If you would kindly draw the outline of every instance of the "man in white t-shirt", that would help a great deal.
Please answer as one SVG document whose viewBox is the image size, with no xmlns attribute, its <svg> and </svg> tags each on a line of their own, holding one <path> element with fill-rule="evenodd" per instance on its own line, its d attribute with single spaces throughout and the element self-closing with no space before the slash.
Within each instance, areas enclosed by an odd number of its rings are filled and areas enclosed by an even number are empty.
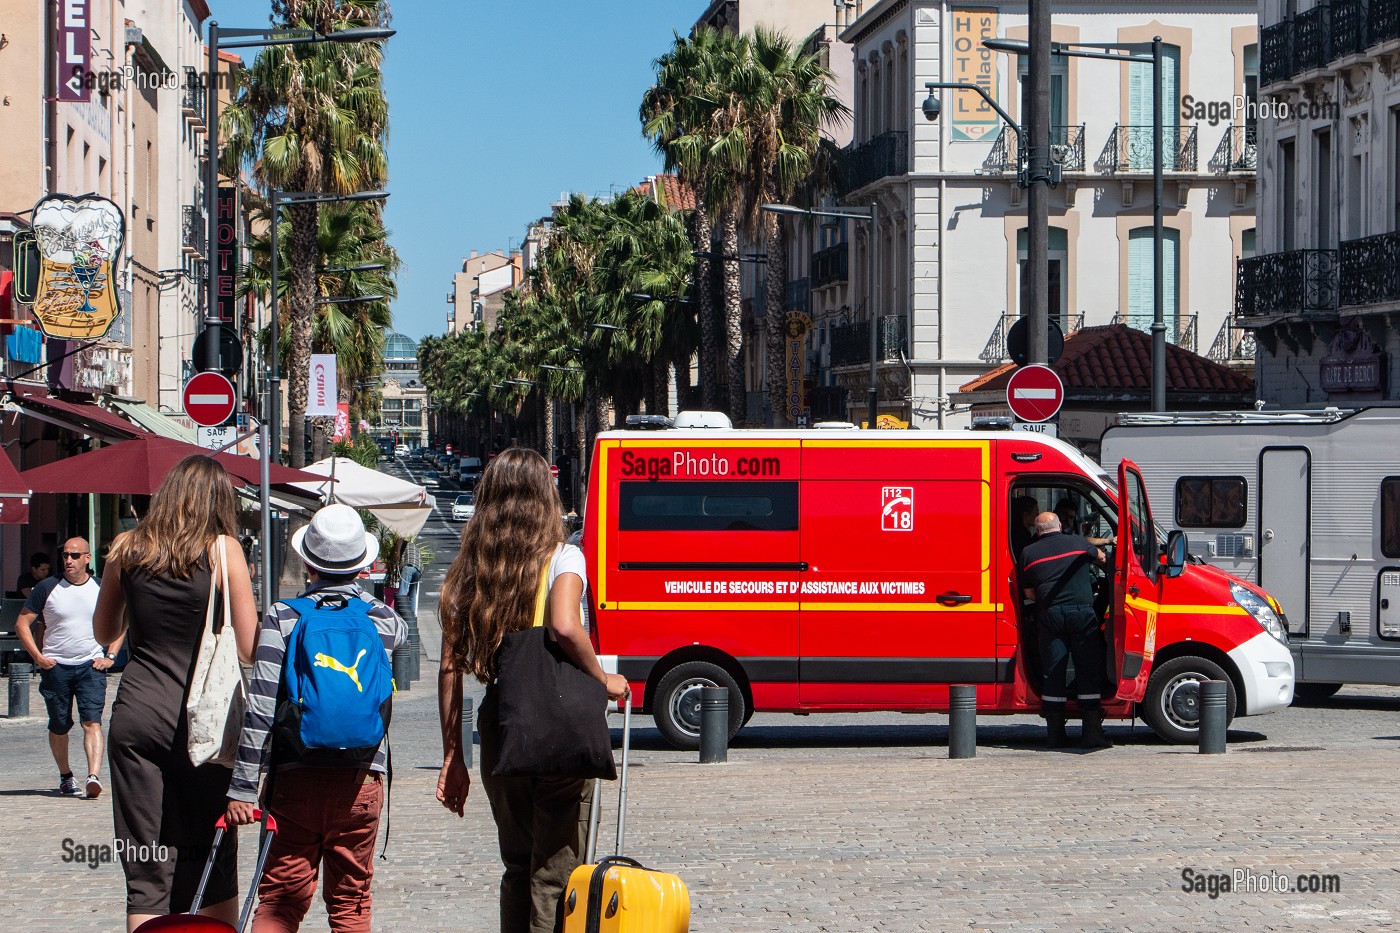
<svg viewBox="0 0 1400 933">
<path fill-rule="evenodd" d="M 62 575 L 48 578 L 36 584 L 16 621 L 16 634 L 40 671 L 40 692 L 47 706 L 50 748 L 60 773 L 59 793 L 98 797 L 102 790 L 99 774 L 103 751 L 101 722 L 105 699 L 107 669 L 112 666 L 124 636 L 104 650 L 93 635 L 93 617 L 101 580 L 89 573 L 90 548 L 86 539 L 74 537 L 65 542 L 61 553 Z M 83 731 L 83 743 L 89 769 L 85 790 L 79 787 L 69 765 L 69 734 L 73 725 L 73 707 L 75 699 Z M 44 647 L 39 649 L 30 627 L 37 621 L 45 626 Z"/>
</svg>

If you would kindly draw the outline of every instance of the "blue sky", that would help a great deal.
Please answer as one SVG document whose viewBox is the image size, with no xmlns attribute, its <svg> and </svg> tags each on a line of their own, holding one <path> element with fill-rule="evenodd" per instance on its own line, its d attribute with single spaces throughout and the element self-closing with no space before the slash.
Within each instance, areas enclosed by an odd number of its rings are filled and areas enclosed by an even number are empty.
<svg viewBox="0 0 1400 933">
<path fill-rule="evenodd" d="M 640 133 L 637 111 L 641 96 L 653 79 L 652 61 L 670 47 L 673 30 L 685 34 L 706 5 L 702 0 L 396 0 L 393 5 L 396 35 L 387 45 L 385 73 L 390 109 L 390 198 L 385 216 L 403 263 L 394 315 L 396 329 L 417 339 L 445 331 L 451 278 L 467 254 L 519 246 L 527 223 L 549 213 L 551 204 L 565 191 L 597 195 L 632 186 L 659 170 L 660 162 Z M 210 4 L 222 27 L 266 26 L 268 6 L 260 0 L 214 0 Z"/>
</svg>

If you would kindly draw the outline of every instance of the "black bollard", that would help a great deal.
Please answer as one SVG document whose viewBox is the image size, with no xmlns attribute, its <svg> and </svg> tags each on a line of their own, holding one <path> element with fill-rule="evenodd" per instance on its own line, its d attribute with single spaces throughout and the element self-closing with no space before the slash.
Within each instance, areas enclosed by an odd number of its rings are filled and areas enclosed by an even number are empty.
<svg viewBox="0 0 1400 933">
<path fill-rule="evenodd" d="M 401 595 L 395 609 L 407 625 L 407 643 L 410 649 L 409 655 L 408 676 L 409 684 L 420 679 L 420 636 L 415 606 L 419 581 L 415 580 L 410 583 L 407 594 Z"/>
<path fill-rule="evenodd" d="M 29 697 L 31 676 L 34 668 L 32 664 L 24 662 L 11 662 L 8 669 L 9 684 L 8 691 L 8 718 L 23 718 L 29 716 Z"/>
<path fill-rule="evenodd" d="M 976 685 L 952 685 L 950 689 L 949 732 L 949 759 L 976 758 Z"/>
<path fill-rule="evenodd" d="M 721 763 L 727 761 L 727 747 L 729 728 L 729 699 L 727 687 L 702 687 L 701 692 L 701 713 L 699 763 Z"/>
<path fill-rule="evenodd" d="M 473 699 L 465 696 L 463 700 L 462 723 L 461 727 L 462 733 L 461 742 L 465 764 L 470 768 L 473 761 L 473 738 L 474 734 L 473 725 Z"/>
<path fill-rule="evenodd" d="M 406 644 L 394 648 L 391 656 L 392 674 L 396 688 L 399 692 L 411 690 L 410 663 L 410 647 Z"/>
<path fill-rule="evenodd" d="M 1222 754 L 1226 752 L 1227 736 L 1227 684 L 1223 681 L 1206 680 L 1199 682 L 1199 754 Z"/>
</svg>

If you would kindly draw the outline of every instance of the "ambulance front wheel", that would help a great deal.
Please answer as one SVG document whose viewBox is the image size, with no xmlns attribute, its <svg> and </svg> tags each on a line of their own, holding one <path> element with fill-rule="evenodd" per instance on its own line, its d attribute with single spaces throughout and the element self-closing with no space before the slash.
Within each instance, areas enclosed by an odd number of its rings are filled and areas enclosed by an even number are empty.
<svg viewBox="0 0 1400 933">
<path fill-rule="evenodd" d="M 743 691 L 728 671 L 710 662 L 691 661 L 676 666 L 666 673 L 658 683 L 652 707 L 653 716 L 659 730 L 669 743 L 679 749 L 697 749 L 700 743 L 701 689 L 705 687 L 725 687 L 729 694 L 729 739 L 733 738 L 746 720 L 746 705 Z"/>
<path fill-rule="evenodd" d="M 1218 680 L 1227 683 L 1226 716 L 1227 725 L 1236 716 L 1237 698 L 1233 681 L 1217 663 L 1197 656 L 1181 656 L 1164 662 L 1153 670 L 1140 709 L 1143 720 L 1165 741 L 1175 744 L 1195 744 L 1199 738 L 1199 683 L 1206 680 Z"/>
</svg>

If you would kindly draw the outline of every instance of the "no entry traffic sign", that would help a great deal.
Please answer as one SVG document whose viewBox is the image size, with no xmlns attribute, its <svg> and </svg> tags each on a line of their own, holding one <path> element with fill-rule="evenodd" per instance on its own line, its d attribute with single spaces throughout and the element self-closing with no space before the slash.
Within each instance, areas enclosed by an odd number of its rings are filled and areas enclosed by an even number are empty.
<svg viewBox="0 0 1400 933">
<path fill-rule="evenodd" d="M 1007 402 L 1013 414 L 1024 422 L 1042 422 L 1053 418 L 1058 412 L 1064 400 L 1064 387 L 1060 378 L 1050 367 L 1040 364 L 1030 364 L 1014 371 L 1007 385 Z"/>
<path fill-rule="evenodd" d="M 186 414 L 198 425 L 206 427 L 216 427 L 224 424 L 234 412 L 236 401 L 234 387 L 227 378 L 217 372 L 200 372 L 188 381 L 183 391 L 183 404 Z"/>
</svg>

